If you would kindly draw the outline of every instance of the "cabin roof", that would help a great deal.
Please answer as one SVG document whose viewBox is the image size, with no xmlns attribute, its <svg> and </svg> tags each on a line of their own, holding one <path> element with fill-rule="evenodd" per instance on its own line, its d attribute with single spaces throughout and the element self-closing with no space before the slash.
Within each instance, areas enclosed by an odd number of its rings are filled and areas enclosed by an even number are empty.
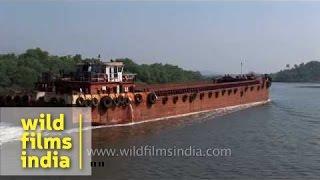
<svg viewBox="0 0 320 180">
<path fill-rule="evenodd" d="M 96 65 L 100 66 L 99 65 L 103 66 L 112 67 L 122 67 L 124 66 L 123 62 L 103 62 L 97 63 L 93 62 L 91 63 L 78 63 L 75 65 L 80 66 L 87 65 L 91 64 L 92 65 Z"/>
<path fill-rule="evenodd" d="M 107 66 L 117 66 L 121 67 L 124 66 L 123 62 L 105 62 L 104 64 Z"/>
</svg>

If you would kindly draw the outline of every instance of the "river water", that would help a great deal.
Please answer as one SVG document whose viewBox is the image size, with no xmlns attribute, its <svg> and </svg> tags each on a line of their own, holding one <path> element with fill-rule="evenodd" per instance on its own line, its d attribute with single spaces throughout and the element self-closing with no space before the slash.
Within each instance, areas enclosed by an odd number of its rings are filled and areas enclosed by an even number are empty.
<svg viewBox="0 0 320 180">
<path fill-rule="evenodd" d="M 93 147 L 100 148 L 129 149 L 148 146 L 158 148 L 186 148 L 190 147 L 203 149 L 212 148 L 228 149 L 232 152 L 227 156 L 198 157 L 194 156 L 169 156 L 171 157 L 149 155 L 139 156 L 133 156 L 93 157 L 94 161 L 104 162 L 105 167 L 93 167 L 93 179 L 100 179 L 189 179 L 288 179 L 319 179 L 320 173 L 320 85 L 314 84 L 298 84 L 274 83 L 271 89 L 271 100 L 268 104 L 241 110 L 237 109 L 205 114 L 177 119 L 153 122 L 123 127 L 112 127 L 93 129 Z M 77 177 L 73 179 L 89 179 L 89 178 Z"/>
</svg>

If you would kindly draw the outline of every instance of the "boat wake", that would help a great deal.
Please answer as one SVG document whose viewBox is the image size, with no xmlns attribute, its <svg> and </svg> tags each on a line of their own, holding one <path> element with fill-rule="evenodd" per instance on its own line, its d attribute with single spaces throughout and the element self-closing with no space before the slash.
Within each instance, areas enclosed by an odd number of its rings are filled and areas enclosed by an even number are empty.
<svg viewBox="0 0 320 180">
<path fill-rule="evenodd" d="M 161 118 L 157 118 L 155 119 L 137 122 L 131 122 L 124 124 L 109 125 L 93 126 L 89 126 L 83 127 L 83 131 L 91 130 L 95 129 L 104 128 L 108 128 L 125 126 L 129 126 L 136 125 L 148 122 L 153 122 L 157 121 L 184 117 L 191 116 L 205 120 L 205 119 L 212 118 L 220 116 L 245 109 L 256 106 L 268 103 L 270 100 L 266 101 L 245 104 L 216 109 L 190 113 L 179 115 Z M 0 146 L 6 143 L 19 140 L 24 130 L 20 127 L 14 126 L 7 123 L 0 122 Z M 62 133 L 67 133 L 67 134 L 79 132 L 79 128 L 73 128 L 65 131 Z M 50 135 L 53 133 L 49 132 L 47 132 L 43 134 L 46 135 Z M 58 134 L 55 131 L 54 134 Z"/>
<path fill-rule="evenodd" d="M 6 123 L 0 122 L 0 146 L 4 143 L 13 141 L 18 140 L 19 140 L 23 132 L 22 127 L 11 126 L 11 125 Z"/>
</svg>

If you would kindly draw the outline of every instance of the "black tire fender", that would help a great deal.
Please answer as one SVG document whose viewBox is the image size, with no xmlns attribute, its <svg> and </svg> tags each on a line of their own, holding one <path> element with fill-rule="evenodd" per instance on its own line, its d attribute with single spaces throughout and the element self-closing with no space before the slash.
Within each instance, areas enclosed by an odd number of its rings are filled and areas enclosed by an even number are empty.
<svg viewBox="0 0 320 180">
<path fill-rule="evenodd" d="M 120 98 L 116 97 L 113 99 L 113 104 L 116 106 L 120 106 L 121 104 Z"/>
<path fill-rule="evenodd" d="M 58 104 L 58 99 L 56 97 L 52 97 L 50 100 L 50 105 L 57 106 Z"/>
<path fill-rule="evenodd" d="M 66 105 L 66 102 L 64 98 L 60 97 L 59 99 L 59 103 L 62 107 Z"/>
<path fill-rule="evenodd" d="M 179 99 L 179 97 L 178 96 L 174 96 L 173 99 L 173 103 L 176 104 Z"/>
<path fill-rule="evenodd" d="M 168 99 L 168 97 L 166 96 L 162 98 L 162 103 L 165 104 L 167 103 Z"/>
<path fill-rule="evenodd" d="M 84 106 L 87 107 L 91 107 L 92 105 L 92 103 L 91 99 L 88 99 L 84 100 Z"/>
<path fill-rule="evenodd" d="M 97 107 L 99 104 L 99 100 L 95 97 L 93 97 L 92 100 L 92 106 Z"/>
<path fill-rule="evenodd" d="M 157 97 L 155 93 L 149 93 L 147 97 L 149 105 L 150 104 L 155 104 L 155 103 L 157 99 Z"/>
<path fill-rule="evenodd" d="M 84 106 L 84 98 L 82 97 L 78 97 L 76 100 L 77 107 L 78 106 L 80 107 Z"/>
<path fill-rule="evenodd" d="M 142 102 L 143 98 L 141 94 L 135 94 L 135 97 L 134 98 L 136 103 L 138 104 Z"/>
<path fill-rule="evenodd" d="M 112 98 L 108 96 L 104 96 L 100 101 L 101 101 L 100 104 L 102 104 L 103 107 L 108 108 L 112 107 L 113 103 L 112 99 L 110 99 Z"/>
</svg>

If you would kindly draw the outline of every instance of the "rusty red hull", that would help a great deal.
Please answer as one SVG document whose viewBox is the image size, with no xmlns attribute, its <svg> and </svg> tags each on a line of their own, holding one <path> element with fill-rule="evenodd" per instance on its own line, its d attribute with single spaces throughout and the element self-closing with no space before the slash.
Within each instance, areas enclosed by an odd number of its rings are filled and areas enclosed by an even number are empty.
<svg viewBox="0 0 320 180">
<path fill-rule="evenodd" d="M 167 91 L 158 91 L 159 96 L 157 98 L 155 103 L 153 104 L 148 103 L 147 98 L 148 92 L 142 92 L 143 101 L 138 104 L 133 102 L 128 106 L 113 107 L 108 109 L 97 107 L 92 109 L 92 123 L 97 125 L 102 124 L 119 124 L 132 123 L 152 120 L 162 118 L 172 117 L 213 110 L 226 107 L 259 102 L 265 102 L 269 100 L 269 89 L 267 86 L 265 81 L 260 81 L 257 83 L 251 83 L 251 85 L 247 85 L 239 83 L 234 83 L 233 86 L 220 84 L 218 87 L 212 88 L 205 88 L 201 91 L 196 92 L 196 97 L 191 103 L 190 98 L 192 92 L 188 92 L 181 88 L 177 90 L 178 94 L 165 94 Z M 164 97 L 168 100 L 164 104 Z M 186 95 L 189 98 L 185 98 Z"/>
</svg>

